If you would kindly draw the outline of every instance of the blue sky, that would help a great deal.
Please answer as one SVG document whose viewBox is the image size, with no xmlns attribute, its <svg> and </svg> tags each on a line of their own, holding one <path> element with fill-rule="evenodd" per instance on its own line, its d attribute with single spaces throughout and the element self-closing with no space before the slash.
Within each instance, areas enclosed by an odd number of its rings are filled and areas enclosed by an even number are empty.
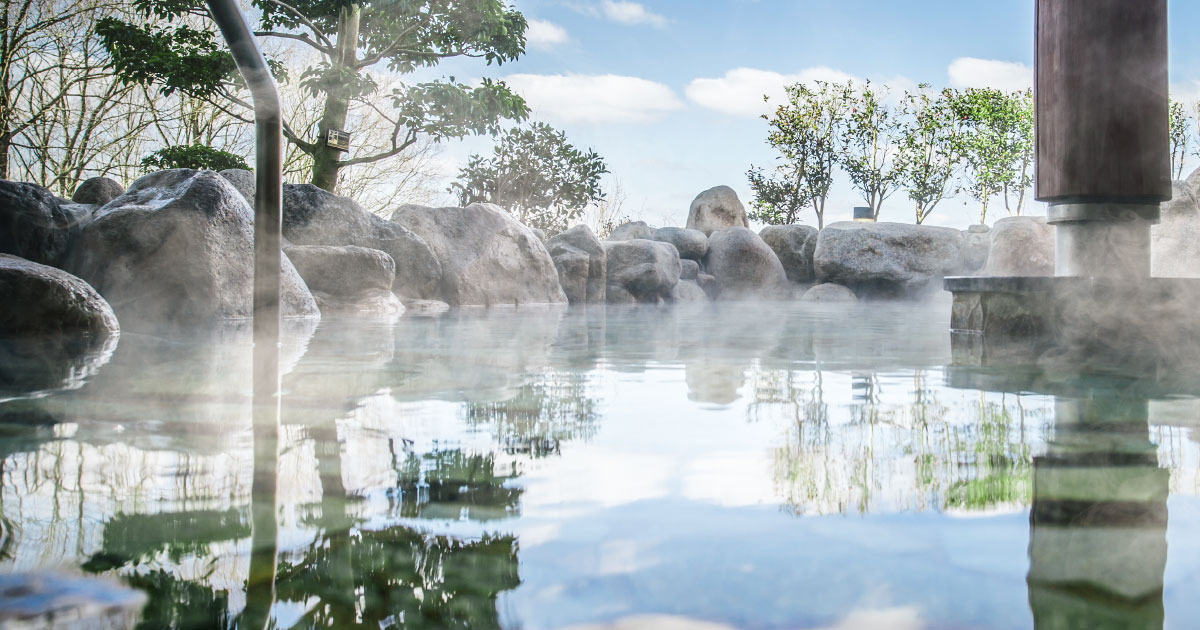
<svg viewBox="0 0 1200 630">
<path fill-rule="evenodd" d="M 939 86 L 990 86 L 1013 89 L 1029 84 L 1033 60 L 1034 0 L 708 0 L 702 1 L 665 0 L 518 0 L 518 7 L 531 22 L 527 55 L 515 63 L 490 68 L 468 60 L 439 65 L 437 74 L 504 78 L 526 97 L 536 118 L 564 130 L 575 145 L 593 148 L 605 157 L 625 196 L 623 212 L 656 225 L 683 224 L 691 199 L 700 191 L 719 184 L 731 185 L 748 205 L 750 195 L 744 174 L 751 164 L 770 166 L 774 155 L 765 144 L 766 122 L 758 118 L 763 93 L 777 93 L 784 84 L 811 79 L 866 78 L 892 86 L 897 93 L 922 81 Z M 1188 26 L 1200 23 L 1200 2 L 1171 0 L 1171 78 L 1174 94 L 1189 99 L 1200 98 L 1200 46 L 1191 42 Z M 953 198 L 940 205 L 928 222 L 962 228 L 978 219 L 977 203 Z M 830 199 L 827 221 L 847 219 L 859 199 L 842 176 Z M 448 170 L 473 151 L 488 151 L 491 139 L 476 139 L 449 146 L 443 157 Z M 881 219 L 912 222 L 912 211 L 902 190 L 885 202 Z M 989 223 L 1004 216 L 1002 208 L 989 212 Z"/>
</svg>

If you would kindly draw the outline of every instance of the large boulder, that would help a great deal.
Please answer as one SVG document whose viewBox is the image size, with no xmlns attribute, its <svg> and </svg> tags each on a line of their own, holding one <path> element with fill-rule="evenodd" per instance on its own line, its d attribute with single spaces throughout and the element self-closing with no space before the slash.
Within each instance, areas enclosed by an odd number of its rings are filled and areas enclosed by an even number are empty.
<svg viewBox="0 0 1200 630">
<path fill-rule="evenodd" d="M 823 283 L 812 287 L 803 293 L 800 299 L 806 302 L 822 302 L 845 303 L 857 302 L 857 297 L 854 292 L 844 286 L 833 283 Z"/>
<path fill-rule="evenodd" d="M 987 259 L 980 276 L 1054 276 L 1055 229 L 1041 217 L 1017 216 L 997 220 L 989 233 L 990 243 Z"/>
<path fill-rule="evenodd" d="M 256 178 L 253 172 L 245 169 L 225 169 L 218 173 L 232 184 L 253 208 L 256 189 Z"/>
<path fill-rule="evenodd" d="M 373 289 L 391 290 L 395 275 L 395 264 L 391 256 L 383 251 L 355 246 L 303 246 L 291 245 L 284 250 L 288 257 L 310 289 L 338 296 L 349 296 L 364 290 Z"/>
<path fill-rule="evenodd" d="M 758 233 L 764 242 L 774 251 L 783 266 L 789 280 L 795 283 L 806 283 L 814 279 L 813 258 L 819 233 L 815 227 L 804 225 L 795 224 L 791 225 L 772 225 L 764 228 Z"/>
<path fill-rule="evenodd" d="M 391 256 L 382 251 L 354 246 L 294 246 L 285 247 L 285 252 L 312 292 L 322 312 L 333 311 L 367 312 L 397 315 L 404 312 L 404 306 L 391 290 L 395 276 L 395 264 Z"/>
<path fill-rule="evenodd" d="M 607 280 L 607 268 L 605 251 L 603 245 L 586 225 L 579 224 L 550 238 L 546 243 L 549 252 L 558 271 L 560 283 L 570 303 L 574 304 L 587 303 L 605 303 L 605 287 Z"/>
<path fill-rule="evenodd" d="M 845 285 L 856 292 L 888 296 L 916 295 L 937 288 L 942 277 L 961 273 L 964 238 L 959 230 L 949 228 L 897 223 L 840 222 L 828 226 L 820 232 L 814 258 L 817 280 L 822 283 L 829 282 Z"/>
<path fill-rule="evenodd" d="M 1162 277 L 1200 277 L 1200 210 L 1192 191 L 1200 191 L 1200 177 L 1200 169 L 1185 182 L 1174 181 L 1172 200 L 1161 204 L 1161 222 L 1151 228 L 1152 275 Z"/>
<path fill-rule="evenodd" d="M 778 257 L 759 235 L 744 226 L 717 230 L 709 237 L 709 249 L 704 261 L 705 270 L 716 279 L 717 299 L 780 298 L 787 284 L 786 272 Z"/>
<path fill-rule="evenodd" d="M 0 180 L 0 253 L 6 253 L 46 265 L 58 266 L 80 231 L 80 224 L 87 218 L 86 213 L 77 216 L 66 210 L 63 203 L 46 189 L 32 184 L 11 182 Z"/>
<path fill-rule="evenodd" d="M 283 235 L 294 245 L 351 245 L 384 251 L 392 257 L 396 266 L 396 276 L 393 290 L 403 298 L 437 298 L 442 280 L 442 261 L 423 238 L 408 228 L 368 212 L 351 199 L 336 195 L 310 184 L 288 184 L 283 186 Z"/>
<path fill-rule="evenodd" d="M 107 177 L 93 177 L 81 183 L 74 192 L 71 199 L 75 204 L 102 206 L 124 193 L 124 188 L 119 182 Z"/>
<path fill-rule="evenodd" d="M 982 270 L 987 261 L 991 240 L 989 227 L 981 224 L 976 224 L 963 231 L 964 242 L 963 259 L 963 274 L 974 274 Z"/>
<path fill-rule="evenodd" d="M 676 285 L 672 291 L 672 301 L 679 303 L 686 303 L 707 302 L 709 298 L 704 289 L 694 280 L 681 280 Z"/>
<path fill-rule="evenodd" d="M 232 185 L 214 172 L 177 169 L 152 173 L 136 180 L 125 193 L 99 209 L 83 230 L 65 268 L 89 282 L 113 307 L 123 324 L 151 327 L 211 324 L 219 320 L 251 317 L 254 268 L 252 210 Z M 316 304 L 302 279 L 285 256 L 282 267 L 281 312 L 286 317 L 310 317 L 318 315 Z"/>
<path fill-rule="evenodd" d="M 708 240 L 706 234 L 698 230 L 674 227 L 664 227 L 654 231 L 652 238 L 654 240 L 670 243 L 675 246 L 681 259 L 688 259 L 700 262 L 708 251 Z"/>
<path fill-rule="evenodd" d="M 603 243 L 607 261 L 607 276 L 606 299 L 609 304 L 636 303 L 656 304 L 673 299 L 673 291 L 680 278 L 681 266 L 678 254 L 673 245 L 657 241 L 640 239 L 627 241 L 607 241 Z"/>
<path fill-rule="evenodd" d="M 0 338 L 21 338 L 45 335 L 78 334 L 106 337 L 119 332 L 118 320 L 107 302 L 88 284 L 79 278 L 61 270 L 6 254 L 0 254 L 0 303 L 5 304 L 0 310 Z"/>
<path fill-rule="evenodd" d="M 613 229 L 606 239 L 616 241 L 642 239 L 652 239 L 654 234 L 655 230 L 643 221 L 635 221 L 622 224 Z"/>
<path fill-rule="evenodd" d="M 700 193 L 693 201 L 690 207 L 686 227 L 704 232 L 708 236 L 717 230 L 733 227 L 750 227 L 744 206 L 738 198 L 735 191 L 727 186 L 718 186 Z"/>
<path fill-rule="evenodd" d="M 698 262 L 694 260 L 681 257 L 681 279 L 688 280 L 697 280 L 700 274 L 700 267 Z"/>
<path fill-rule="evenodd" d="M 1184 188 L 1188 194 L 1188 197 L 1193 200 L 1200 200 L 1200 168 L 1196 168 L 1186 179 L 1181 182 L 1175 182 L 1174 198 L 1178 199 L 1180 196 L 1178 189 L 1180 187 Z"/>
<path fill-rule="evenodd" d="M 532 231 L 499 206 L 476 203 L 468 206 L 435 208 L 415 205 L 400 206 L 392 216 L 392 221 L 411 230 L 428 244 L 443 269 L 435 298 L 454 306 L 477 305 L 558 304 L 567 302 L 554 262 L 545 246 Z"/>
</svg>

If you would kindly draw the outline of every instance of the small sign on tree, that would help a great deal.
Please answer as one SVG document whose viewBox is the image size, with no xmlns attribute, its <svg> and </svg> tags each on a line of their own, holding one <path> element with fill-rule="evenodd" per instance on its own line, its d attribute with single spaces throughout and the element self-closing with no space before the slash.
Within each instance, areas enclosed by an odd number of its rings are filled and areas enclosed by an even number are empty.
<svg viewBox="0 0 1200 630">
<path fill-rule="evenodd" d="M 348 151 L 350 147 L 350 133 L 336 129 L 328 129 L 326 136 L 326 146 L 338 151 Z"/>
</svg>

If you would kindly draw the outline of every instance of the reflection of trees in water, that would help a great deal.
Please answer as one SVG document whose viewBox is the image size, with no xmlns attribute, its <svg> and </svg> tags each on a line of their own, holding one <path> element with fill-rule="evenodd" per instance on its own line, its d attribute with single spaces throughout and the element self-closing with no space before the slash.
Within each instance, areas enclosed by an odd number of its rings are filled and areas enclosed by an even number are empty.
<svg viewBox="0 0 1200 630">
<path fill-rule="evenodd" d="M 1021 396 L 1004 395 L 997 401 L 982 397 L 974 404 L 947 406 L 927 383 L 928 374 L 921 369 L 913 373 L 908 402 L 889 402 L 884 386 L 874 374 L 851 377 L 852 402 L 843 406 L 826 401 L 828 376 L 819 372 L 798 374 L 782 372 L 755 378 L 757 401 L 750 408 L 751 419 L 778 413 L 788 422 L 785 443 L 774 452 L 775 485 L 788 509 L 796 513 L 865 513 L 876 510 L 964 509 L 981 510 L 1004 504 L 1026 504 L 1030 497 L 1032 440 L 1041 440 L 1048 427 L 1048 410 L 1040 407 L 1029 413 Z"/>
<path fill-rule="evenodd" d="M 420 454 L 408 453 L 403 461 L 398 461 L 396 468 L 397 475 L 395 489 L 387 494 L 392 508 L 388 512 L 408 518 L 449 519 L 469 518 L 474 521 L 488 521 L 516 515 L 519 511 L 520 489 L 508 487 L 504 484 L 518 476 L 514 465 L 504 474 L 498 473 L 494 454 L 469 454 L 454 450 Z"/>
<path fill-rule="evenodd" d="M 499 593 L 519 585 L 516 538 L 509 536 L 485 536 L 474 541 L 429 535 L 407 527 L 394 527 L 377 531 L 357 530 L 346 536 L 329 537 L 281 558 L 277 594 L 280 602 L 305 603 L 309 608 L 293 628 L 390 627 L 423 628 L 499 628 L 495 601 Z"/>
<path fill-rule="evenodd" d="M 529 377 L 528 383 L 519 388 L 515 396 L 501 402 L 469 403 L 463 408 L 466 421 L 473 425 L 487 425 L 492 427 L 501 445 L 510 454 L 528 454 L 535 458 L 560 453 L 561 441 L 587 440 L 594 436 L 598 423 L 598 400 L 592 391 L 588 373 L 579 371 L 547 369 Z"/>
</svg>

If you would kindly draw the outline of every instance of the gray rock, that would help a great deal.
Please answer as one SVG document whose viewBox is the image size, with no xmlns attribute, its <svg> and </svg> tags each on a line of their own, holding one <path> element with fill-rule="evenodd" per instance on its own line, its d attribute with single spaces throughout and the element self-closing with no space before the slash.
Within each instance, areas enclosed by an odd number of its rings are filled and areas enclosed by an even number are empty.
<svg viewBox="0 0 1200 630">
<path fill-rule="evenodd" d="M 107 299 L 127 329 L 132 322 L 141 327 L 207 325 L 230 318 L 244 318 L 252 316 L 253 254 L 252 209 L 227 181 L 211 171 L 176 169 L 152 173 L 136 180 L 124 194 L 102 207 L 84 228 L 65 268 L 87 281 Z M 312 295 L 290 262 L 283 257 L 281 307 L 284 317 L 311 317 L 319 315 Z"/>
<path fill-rule="evenodd" d="M 554 304 L 566 303 L 567 299 L 559 282 L 557 269 L 546 247 L 533 232 L 497 205 L 476 203 L 463 208 L 455 207 L 433 208 L 411 205 L 400 206 L 392 216 L 394 222 L 411 230 L 428 244 L 442 268 L 442 278 L 436 292 L 438 299 L 454 306 L 473 305 Z"/>
<path fill-rule="evenodd" d="M 1151 229 L 1152 275 L 1162 277 L 1200 277 L 1200 208 L 1193 194 L 1193 183 L 1200 188 L 1200 168 L 1185 181 L 1174 181 L 1172 200 L 1161 204 L 1161 221 Z"/>
<path fill-rule="evenodd" d="M 690 280 L 696 280 L 700 273 L 699 263 L 696 260 L 681 258 L 681 279 Z"/>
<path fill-rule="evenodd" d="M 716 279 L 717 299 L 781 298 L 787 283 L 787 276 L 783 266 L 773 250 L 755 232 L 743 227 L 734 227 L 716 231 L 710 236 L 708 253 L 704 261 L 705 270 Z"/>
<path fill-rule="evenodd" d="M 406 227 L 367 212 L 353 200 L 333 194 L 310 184 L 288 185 L 283 186 L 283 234 L 292 243 L 298 245 L 352 245 L 384 251 L 392 257 L 396 266 L 396 276 L 393 290 L 401 296 L 415 298 L 437 298 L 442 278 L 442 263 L 425 240 Z"/>
<path fill-rule="evenodd" d="M 962 273 L 963 235 L 956 229 L 920 225 L 893 223 L 837 222 L 820 231 L 814 258 L 817 280 L 821 282 L 833 282 L 847 286 L 856 292 L 889 296 L 913 295 L 940 288 L 939 282 L 944 276 Z"/>
<path fill-rule="evenodd" d="M 690 205 L 686 228 L 698 230 L 710 236 L 716 230 L 733 227 L 749 227 L 746 211 L 733 189 L 727 186 L 718 186 L 700 193 Z"/>
<path fill-rule="evenodd" d="M 634 221 L 621 224 L 612 230 L 607 239 L 613 241 L 619 241 L 639 239 L 653 239 L 655 230 L 643 221 Z"/>
<path fill-rule="evenodd" d="M 39 263 L 54 266 L 60 266 L 63 258 L 79 234 L 82 218 L 64 210 L 61 201 L 44 188 L 32 184 L 11 182 L 0 180 L 0 253 L 6 253 Z"/>
<path fill-rule="evenodd" d="M 544 243 L 547 241 L 547 235 L 545 231 L 539 228 L 530 228 L 531 230 L 538 239 L 540 241 Z"/>
<path fill-rule="evenodd" d="M 803 294 L 800 299 L 807 302 L 857 302 L 857 297 L 853 291 L 846 287 L 835 283 L 823 283 L 812 287 Z"/>
<path fill-rule="evenodd" d="M 36 573 L 10 573 L 0 577 L 0 626 L 7 628 L 81 629 L 86 628 L 113 630 L 137 627 L 142 620 L 141 612 L 147 601 L 146 593 L 124 586 L 114 579 L 78 575 L 57 571 L 40 571 Z"/>
<path fill-rule="evenodd" d="M 708 295 L 712 299 L 716 297 L 719 291 L 718 283 L 716 278 L 710 274 L 700 273 L 697 277 L 696 282 Z"/>
<path fill-rule="evenodd" d="M 985 224 L 971 224 L 966 231 L 973 234 L 985 234 L 990 232 L 991 228 Z"/>
<path fill-rule="evenodd" d="M 681 303 L 707 302 L 709 298 L 707 294 L 695 280 L 680 280 L 672 290 L 672 301 Z"/>
<path fill-rule="evenodd" d="M 226 169 L 219 172 L 219 174 L 231 183 L 246 200 L 249 205 L 253 208 L 256 188 L 256 179 L 253 172 L 245 169 Z"/>
<path fill-rule="evenodd" d="M 708 239 L 704 232 L 692 229 L 673 227 L 665 227 L 655 230 L 652 239 L 670 243 L 675 246 L 681 258 L 700 262 L 708 251 Z"/>
<path fill-rule="evenodd" d="M 969 229 L 963 232 L 964 241 L 963 256 L 963 266 L 962 273 L 968 275 L 980 272 L 986 264 L 992 238 L 988 232 L 973 231 Z"/>
<path fill-rule="evenodd" d="M 402 301 L 406 309 L 406 314 L 411 317 L 439 317 L 449 312 L 450 306 L 444 302 L 433 300 L 407 299 Z"/>
<path fill-rule="evenodd" d="M 94 177 L 86 180 L 78 186 L 71 197 L 71 201 L 78 204 L 101 206 L 118 197 L 125 192 L 123 186 L 113 179 L 106 177 Z"/>
<path fill-rule="evenodd" d="M 369 289 L 391 290 L 395 275 L 395 264 L 391 256 L 379 250 L 354 246 L 302 246 L 292 245 L 283 250 L 311 290 L 337 296 L 348 297 Z"/>
<path fill-rule="evenodd" d="M 320 311 L 324 314 L 331 313 L 347 313 L 366 314 L 391 318 L 398 317 L 406 312 L 406 308 L 398 297 L 391 290 L 377 289 L 367 289 L 351 295 L 333 295 L 316 290 L 312 292 Z"/>
<path fill-rule="evenodd" d="M 557 269 L 560 283 L 570 303 L 574 304 L 591 303 L 602 303 L 606 301 L 605 288 L 607 280 L 607 268 L 605 251 L 603 245 L 586 225 L 580 224 L 550 238 L 546 245 Z"/>
<path fill-rule="evenodd" d="M 813 259 L 819 232 L 815 227 L 795 224 L 793 225 L 774 225 L 763 228 L 759 233 L 764 242 L 774 251 L 783 266 L 789 280 L 796 283 L 805 283 L 814 280 Z"/>
<path fill-rule="evenodd" d="M 23 338 L 47 335 L 87 335 L 102 338 L 120 333 L 118 321 L 109 304 L 85 281 L 64 271 L 7 254 L 0 254 L 0 303 L 5 305 L 0 311 L 0 338 Z"/>
<path fill-rule="evenodd" d="M 672 298 L 674 289 L 680 278 L 681 264 L 677 251 L 672 244 L 642 239 L 623 241 L 607 241 L 603 243 L 607 260 L 607 276 L 606 299 L 608 303 L 643 303 L 656 304 Z"/>
<path fill-rule="evenodd" d="M 1055 228 L 1045 223 L 1045 218 L 1021 216 L 1004 218 L 997 221 L 989 234 L 990 242 L 987 261 L 979 275 L 988 276 L 1054 276 Z"/>
<path fill-rule="evenodd" d="M 1188 194 L 1193 201 L 1200 201 L 1200 168 L 1196 168 L 1185 180 L 1174 182 L 1175 194 L 1175 199 L 1179 198 L 1178 188 L 1181 187 L 1188 192 Z"/>
</svg>

